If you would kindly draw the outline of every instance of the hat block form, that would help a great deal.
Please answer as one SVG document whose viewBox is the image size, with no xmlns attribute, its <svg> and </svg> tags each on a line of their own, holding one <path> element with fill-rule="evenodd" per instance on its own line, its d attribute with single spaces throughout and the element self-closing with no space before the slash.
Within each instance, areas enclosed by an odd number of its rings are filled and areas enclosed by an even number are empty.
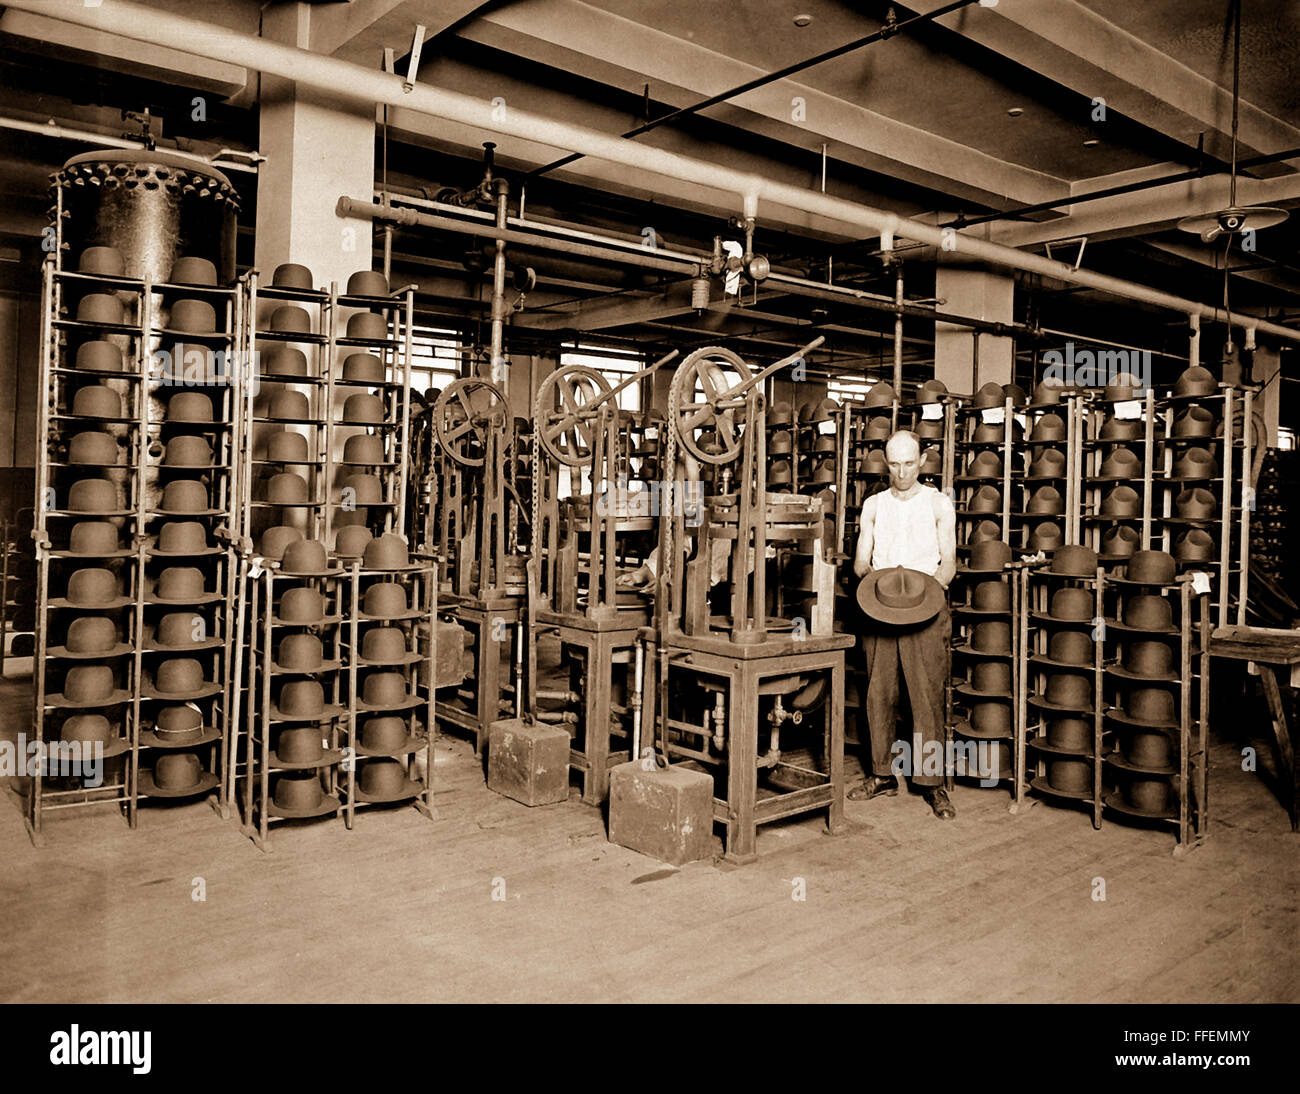
<svg viewBox="0 0 1300 1094">
<path fill-rule="evenodd" d="M 680 765 L 646 771 L 639 760 L 614 766 L 609 773 L 609 841 L 675 866 L 710 858 L 712 854 L 713 781 L 707 773 L 685 769 Z"/>
<path fill-rule="evenodd" d="M 489 742 L 487 784 L 489 789 L 529 806 L 536 806 L 567 801 L 569 788 L 570 736 L 564 728 L 540 723 L 526 724 L 521 718 L 494 722 L 489 728 Z"/>
</svg>

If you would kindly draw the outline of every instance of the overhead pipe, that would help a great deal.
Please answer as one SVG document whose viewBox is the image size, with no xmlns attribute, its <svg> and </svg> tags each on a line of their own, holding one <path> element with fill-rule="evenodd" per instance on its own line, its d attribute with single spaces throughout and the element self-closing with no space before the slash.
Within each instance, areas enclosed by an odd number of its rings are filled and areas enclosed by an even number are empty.
<svg viewBox="0 0 1300 1094">
<path fill-rule="evenodd" d="M 998 244 L 912 221 L 886 211 L 728 168 L 719 164 L 644 145 L 514 108 L 500 113 L 487 101 L 454 91 L 405 82 L 402 77 L 124 0 L 91 8 L 81 0 L 6 0 L 7 6 L 194 55 L 233 62 L 333 94 L 406 108 L 490 132 L 504 133 L 535 144 L 551 145 L 676 180 L 688 179 L 700 187 L 744 197 L 747 207 L 763 201 L 856 228 L 903 236 L 962 257 L 1035 274 L 1217 322 L 1228 322 L 1228 314 L 1219 308 Z M 1256 330 L 1300 344 L 1300 330 L 1252 317 Z"/>
</svg>

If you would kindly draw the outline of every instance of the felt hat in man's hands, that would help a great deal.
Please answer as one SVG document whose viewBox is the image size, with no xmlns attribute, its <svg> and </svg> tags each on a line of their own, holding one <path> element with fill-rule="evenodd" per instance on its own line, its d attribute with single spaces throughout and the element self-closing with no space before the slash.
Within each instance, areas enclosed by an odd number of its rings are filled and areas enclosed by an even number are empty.
<svg viewBox="0 0 1300 1094">
<path fill-rule="evenodd" d="M 874 571 L 862 579 L 857 591 L 857 601 L 866 615 L 880 622 L 898 625 L 925 622 L 937 615 L 944 605 L 946 599 L 944 589 L 932 576 L 899 566 Z"/>
</svg>

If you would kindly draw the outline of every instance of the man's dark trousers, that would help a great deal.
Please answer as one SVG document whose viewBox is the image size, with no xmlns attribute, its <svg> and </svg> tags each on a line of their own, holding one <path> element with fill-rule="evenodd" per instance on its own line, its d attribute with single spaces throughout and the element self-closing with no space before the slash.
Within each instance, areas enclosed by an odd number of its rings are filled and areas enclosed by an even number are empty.
<svg viewBox="0 0 1300 1094">
<path fill-rule="evenodd" d="M 892 750 L 897 734 L 900 675 L 905 684 L 913 718 L 913 739 L 907 742 L 911 755 L 911 771 L 904 769 L 914 786 L 941 786 L 942 774 L 923 773 L 923 757 L 935 754 L 933 740 L 943 749 L 944 677 L 948 671 L 951 624 L 949 608 L 945 605 L 933 620 L 913 627 L 893 627 L 868 619 L 862 645 L 868 681 L 866 704 L 871 746 L 871 764 L 873 775 L 884 776 L 894 775 Z M 915 754 L 915 739 L 919 736 L 923 752 Z"/>
</svg>

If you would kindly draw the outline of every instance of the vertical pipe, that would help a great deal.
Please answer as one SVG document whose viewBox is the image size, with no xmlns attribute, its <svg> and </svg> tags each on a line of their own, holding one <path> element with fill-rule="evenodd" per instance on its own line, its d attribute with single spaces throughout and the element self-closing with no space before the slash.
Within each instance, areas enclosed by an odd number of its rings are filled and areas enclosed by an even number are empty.
<svg viewBox="0 0 1300 1094">
<path fill-rule="evenodd" d="M 1189 366 L 1194 367 L 1200 365 L 1200 350 L 1201 326 L 1199 314 L 1192 313 L 1189 317 L 1190 326 L 1189 349 Z"/>
<path fill-rule="evenodd" d="M 1232 501 L 1232 491 L 1234 456 L 1234 388 L 1224 387 L 1223 434 L 1222 440 L 1223 448 L 1221 494 L 1220 532 L 1218 579 L 1218 626 L 1226 626 L 1228 622 L 1228 592 L 1230 572 Z"/>
<path fill-rule="evenodd" d="M 1248 596 L 1248 581 L 1250 560 L 1249 545 L 1251 512 L 1255 499 L 1251 460 L 1253 420 L 1253 390 L 1246 387 L 1243 397 L 1242 465 L 1240 494 L 1241 502 L 1241 526 L 1240 530 L 1237 623 L 1242 626 L 1246 626 L 1246 608 Z"/>
<path fill-rule="evenodd" d="M 506 245 L 504 239 L 497 239 L 495 247 L 491 320 L 490 379 L 495 384 L 505 384 L 503 353 L 505 308 L 504 296 L 506 265 Z M 496 227 L 502 230 L 506 229 L 508 213 L 508 183 L 503 179 L 496 179 L 492 181 L 496 192 L 497 202 Z"/>
</svg>

